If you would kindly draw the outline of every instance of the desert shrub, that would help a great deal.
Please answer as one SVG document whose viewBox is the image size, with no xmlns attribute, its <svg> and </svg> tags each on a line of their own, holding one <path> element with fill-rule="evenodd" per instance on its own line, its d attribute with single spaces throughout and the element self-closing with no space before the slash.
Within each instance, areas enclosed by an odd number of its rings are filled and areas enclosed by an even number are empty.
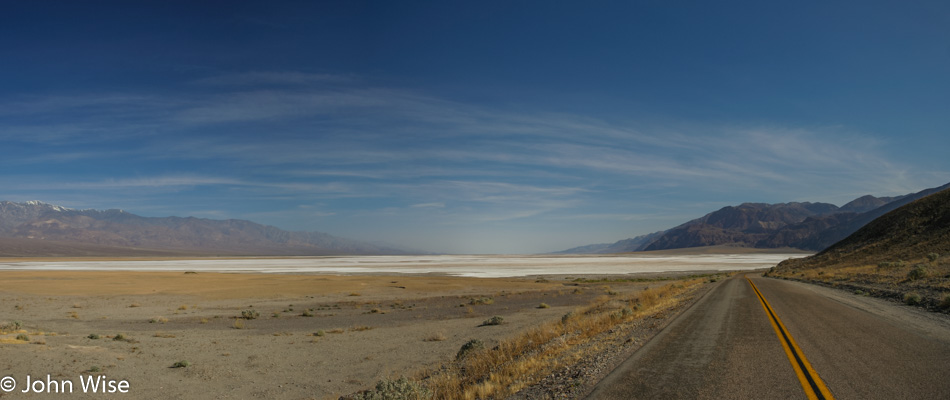
<svg viewBox="0 0 950 400">
<path fill-rule="evenodd" d="M 472 339 L 465 343 L 461 347 L 456 356 L 456 360 L 461 360 L 465 358 L 469 354 L 474 351 L 484 349 L 484 343 L 477 339 Z"/>
<path fill-rule="evenodd" d="M 5 323 L 1 325 L 0 326 L 0 330 L 5 331 L 14 332 L 19 330 L 22 329 L 22 322 L 18 321 L 13 321 L 11 322 Z"/>
<path fill-rule="evenodd" d="M 246 328 L 246 324 L 244 320 L 240 319 L 235 319 L 233 325 L 231 326 L 235 329 L 244 329 Z"/>
<path fill-rule="evenodd" d="M 483 297 L 481 298 L 474 298 L 470 300 L 469 304 L 474 305 L 489 305 L 493 304 L 493 298 L 489 297 Z"/>
<path fill-rule="evenodd" d="M 500 325 L 504 323 L 504 321 L 503 317 L 499 316 L 494 316 L 482 322 L 481 326 L 489 326 Z"/>
<path fill-rule="evenodd" d="M 190 362 L 186 361 L 187 360 L 183 360 L 175 363 L 170 367 L 173 368 L 185 368 L 190 366 Z"/>
<path fill-rule="evenodd" d="M 241 312 L 241 317 L 248 320 L 259 318 L 260 314 L 257 310 L 251 309 L 246 309 Z"/>
<path fill-rule="evenodd" d="M 93 366 L 89 368 L 88 372 L 93 373 L 97 373 L 101 371 L 101 368 L 98 366 Z"/>
<path fill-rule="evenodd" d="M 545 303 L 540 303 L 538 307 L 540 309 L 545 309 L 551 307 L 547 304 Z"/>
<path fill-rule="evenodd" d="M 312 335 L 318 337 L 322 337 L 326 335 L 326 332 L 323 330 L 318 330 Z"/>
<path fill-rule="evenodd" d="M 917 305 L 921 304 L 922 300 L 923 300 L 921 295 L 917 293 L 913 292 L 909 292 L 904 295 L 904 302 L 909 305 Z"/>
<path fill-rule="evenodd" d="M 93 333 L 87 336 L 88 339 L 96 340 L 100 339 L 100 335 L 96 334 L 97 333 Z"/>
<path fill-rule="evenodd" d="M 925 278 L 927 275 L 927 267 L 922 264 L 917 264 L 912 270 L 907 273 L 907 278 L 911 280 L 917 280 Z"/>
<path fill-rule="evenodd" d="M 301 315 L 303 317 L 314 317 L 314 314 L 312 310 L 304 310 Z"/>
<path fill-rule="evenodd" d="M 113 338 L 114 341 L 122 341 L 127 339 L 122 333 L 115 335 Z"/>
<path fill-rule="evenodd" d="M 939 257 L 939 254 L 935 253 L 929 253 L 927 256 L 928 260 L 932 262 L 936 261 Z"/>
<path fill-rule="evenodd" d="M 377 382 L 375 388 L 361 393 L 356 394 L 353 398 L 359 400 L 391 400 L 395 399 L 404 400 L 419 400 L 431 398 L 431 394 L 428 389 L 418 382 L 403 377 L 395 380 L 388 379 Z"/>
<path fill-rule="evenodd" d="M 31 338 L 27 335 L 22 333 L 16 336 L 16 340 L 25 341 L 29 341 L 30 339 Z"/>
<path fill-rule="evenodd" d="M 154 317 L 149 320 L 149 323 L 159 323 L 164 324 L 168 322 L 168 319 L 164 317 Z"/>
<path fill-rule="evenodd" d="M 437 332 L 432 333 L 424 338 L 424 341 L 428 342 L 445 341 L 447 338 L 444 333 L 445 332 L 439 331 Z"/>
</svg>

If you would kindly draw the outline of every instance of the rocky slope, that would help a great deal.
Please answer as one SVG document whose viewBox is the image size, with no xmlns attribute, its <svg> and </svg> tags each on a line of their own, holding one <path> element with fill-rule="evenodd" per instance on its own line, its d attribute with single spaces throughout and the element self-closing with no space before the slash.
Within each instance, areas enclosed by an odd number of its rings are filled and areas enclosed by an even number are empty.
<svg viewBox="0 0 950 400">
<path fill-rule="evenodd" d="M 870 222 L 851 235 L 814 256 L 783 262 L 779 268 L 803 267 L 825 265 L 833 262 L 837 264 L 874 264 L 887 261 L 921 259 L 930 254 L 934 254 L 938 257 L 950 253 L 950 188 L 937 193 L 927 196 L 896 209 Z"/>
<path fill-rule="evenodd" d="M 819 253 L 810 257 L 784 261 L 770 271 L 768 276 L 811 282 L 847 290 L 856 294 L 887 298 L 941 312 L 950 312 L 950 228 L 950 188 L 917 200 L 889 212 L 870 222 L 851 235 Z"/>
</svg>

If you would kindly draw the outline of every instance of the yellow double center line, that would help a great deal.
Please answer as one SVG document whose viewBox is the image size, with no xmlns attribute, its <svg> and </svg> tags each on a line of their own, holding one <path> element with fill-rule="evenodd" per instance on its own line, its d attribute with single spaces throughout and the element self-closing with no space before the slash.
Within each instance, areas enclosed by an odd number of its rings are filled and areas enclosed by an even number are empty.
<svg viewBox="0 0 950 400">
<path fill-rule="evenodd" d="M 812 367 L 797 344 L 762 294 L 752 281 L 747 277 L 748 282 L 751 285 L 764 309 L 769 316 L 769 320 L 779 339 L 808 399 L 821 399 L 832 400 L 833 398 L 829 390 Z"/>
</svg>

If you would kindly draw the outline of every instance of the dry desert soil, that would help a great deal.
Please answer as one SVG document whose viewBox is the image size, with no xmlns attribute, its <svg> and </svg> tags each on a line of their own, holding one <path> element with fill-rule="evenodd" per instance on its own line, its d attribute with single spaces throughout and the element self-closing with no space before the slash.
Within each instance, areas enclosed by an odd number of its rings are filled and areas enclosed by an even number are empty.
<svg viewBox="0 0 950 400">
<path fill-rule="evenodd" d="M 0 278 L 0 323 L 5 327 L 0 336 L 0 375 L 16 379 L 15 390 L 0 397 L 33 398 L 64 397 L 56 394 L 19 393 L 27 387 L 27 379 L 73 383 L 71 398 L 97 398 L 103 395 L 83 394 L 80 380 L 91 375 L 128 383 L 128 393 L 112 395 L 118 398 L 237 398 L 328 399 L 370 388 L 380 379 L 402 376 L 449 361 L 466 341 L 477 338 L 489 346 L 538 324 L 554 320 L 608 292 L 630 293 L 664 282 L 576 283 L 570 277 L 484 279 L 438 276 L 296 275 L 157 272 L 1 271 Z M 485 319 L 503 315 L 505 325 L 480 326 Z M 187 362 L 187 367 L 173 368 L 179 362 Z M 51 384 L 41 390 L 56 389 Z"/>
</svg>

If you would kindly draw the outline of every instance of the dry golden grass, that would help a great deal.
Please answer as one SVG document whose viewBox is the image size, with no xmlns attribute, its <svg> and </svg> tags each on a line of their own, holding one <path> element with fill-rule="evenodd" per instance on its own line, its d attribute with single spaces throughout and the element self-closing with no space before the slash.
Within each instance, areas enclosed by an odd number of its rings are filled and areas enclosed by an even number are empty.
<svg viewBox="0 0 950 400">
<path fill-rule="evenodd" d="M 855 265 L 831 265 L 808 269 L 800 269 L 776 270 L 769 273 L 770 276 L 785 277 L 797 279 L 830 283 L 835 282 L 853 282 L 892 285 L 903 285 L 924 286 L 936 289 L 950 289 L 950 281 L 945 278 L 950 275 L 950 257 L 942 257 L 932 260 L 926 256 L 921 258 L 906 261 L 902 260 L 896 260 L 892 262 L 883 262 L 876 265 L 861 264 Z M 925 271 L 924 276 L 916 279 L 911 278 L 911 272 L 920 267 Z"/>
<path fill-rule="evenodd" d="M 950 304 L 944 305 L 943 299 L 950 291 L 950 256 L 933 254 L 914 259 L 885 261 L 875 264 L 831 263 L 811 268 L 776 268 L 768 273 L 768 276 L 820 283 L 832 286 L 853 289 L 857 292 L 885 297 L 900 298 L 910 293 L 921 296 L 921 301 L 913 303 L 939 309 L 950 309 Z"/>
<path fill-rule="evenodd" d="M 504 398 L 540 380 L 560 366 L 575 362 L 586 354 L 580 345 L 587 343 L 592 338 L 615 327 L 673 307 L 683 300 L 681 295 L 702 285 L 704 280 L 697 279 L 650 289 L 621 298 L 614 296 L 601 296 L 587 307 L 565 315 L 561 321 L 549 323 L 533 328 L 511 339 L 501 342 L 496 348 L 476 350 L 456 362 L 436 370 L 423 371 L 419 379 L 425 378 L 426 385 L 433 394 L 435 399 L 461 399 Z"/>
</svg>

